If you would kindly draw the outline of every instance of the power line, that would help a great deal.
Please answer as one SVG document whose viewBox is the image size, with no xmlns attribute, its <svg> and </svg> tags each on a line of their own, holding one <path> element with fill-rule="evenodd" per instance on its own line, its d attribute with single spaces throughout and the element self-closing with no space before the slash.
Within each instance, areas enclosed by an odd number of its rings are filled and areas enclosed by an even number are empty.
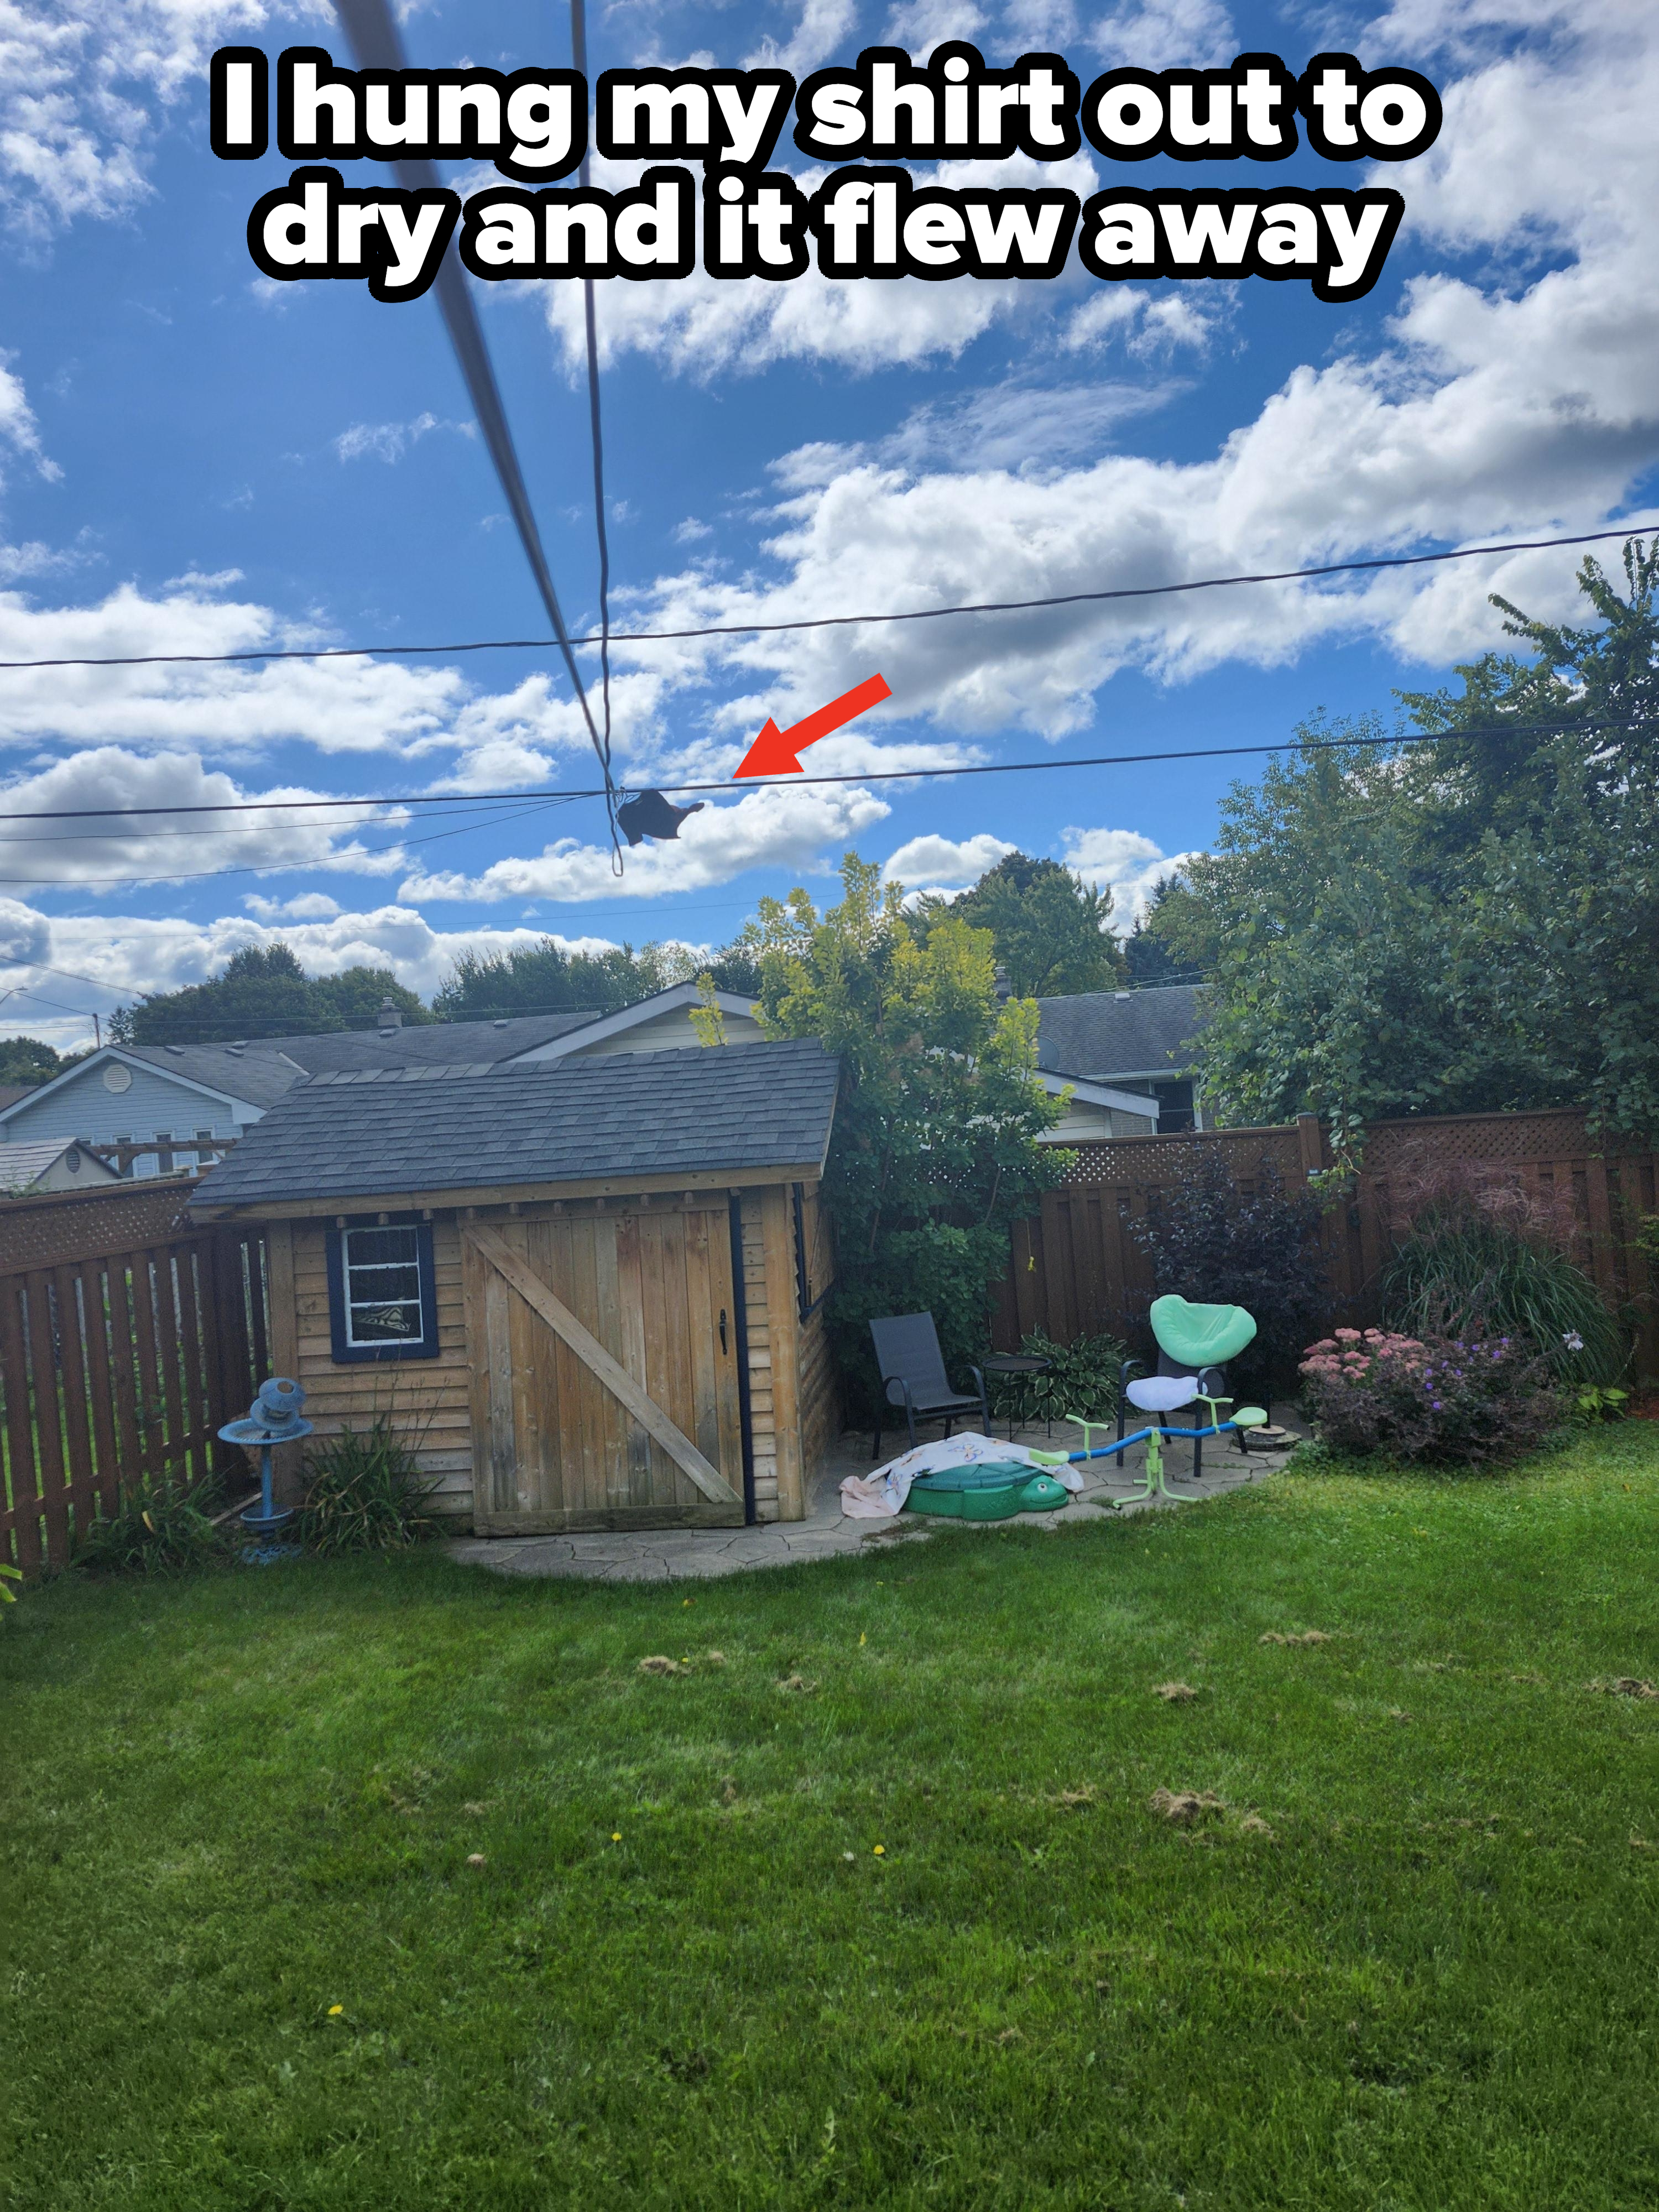
<svg viewBox="0 0 1659 2212">
<path fill-rule="evenodd" d="M 312 872 L 331 866 L 343 867 L 356 859 L 398 853 L 450 837 L 471 834 L 505 821 L 520 820 L 565 802 L 555 799 L 518 806 L 422 838 L 399 838 L 388 844 L 321 854 L 304 860 L 197 871 L 177 871 L 163 866 L 106 877 L 63 876 L 43 878 L 0 875 L 0 884 L 13 888 L 72 890 L 85 887 L 113 887 L 126 884 L 185 882 L 251 875 L 262 878 L 289 872 Z M 585 796 L 604 796 L 597 791 Z"/>
<path fill-rule="evenodd" d="M 694 641 L 707 638 L 788 634 L 828 629 L 938 620 L 966 616 L 1038 611 L 1066 605 L 1137 600 L 1242 586 L 1295 581 L 1592 544 L 1639 535 L 1642 526 L 1627 524 L 1616 528 L 1540 539 L 1328 563 L 1286 571 L 1244 573 L 1170 583 L 1107 588 L 1004 601 L 967 603 L 960 605 L 635 632 L 608 630 L 548 638 L 505 638 L 426 645 L 384 644 L 345 647 L 252 649 L 225 653 L 159 653 L 0 660 L 0 672 L 179 665 L 228 665 L 382 655 L 388 658 L 438 657 L 487 651 L 529 650 L 610 644 Z"/>
<path fill-rule="evenodd" d="M 1607 730 L 1646 727 L 1652 718 L 1637 715 L 1555 723 L 1520 723 L 1361 737 L 1279 739 L 1243 745 L 1175 749 L 1154 752 L 827 774 L 750 778 L 739 785 L 731 781 L 667 783 L 665 788 L 678 792 L 745 793 L 767 788 L 788 788 L 1071 770 L 1200 759 L 1441 743 L 1454 740 L 1594 733 Z M 465 794 L 419 794 L 347 799 L 200 803 L 167 807 L 61 809 L 0 814 L 1 822 L 313 809 L 330 805 L 392 808 L 491 802 L 552 802 L 605 798 L 604 787 Z"/>
<path fill-rule="evenodd" d="M 434 282 L 447 332 L 537 586 L 549 616 L 604 777 L 608 814 L 615 814 L 608 744 L 602 742 L 581 678 L 538 531 L 487 347 L 459 258 L 446 249 Z M 406 66 L 402 44 L 386 0 L 336 0 L 336 7 L 362 69 L 402 71 Z M 440 188 L 435 166 L 423 157 L 392 164 L 404 188 L 424 192 Z M 620 869 L 620 849 L 613 822 L 610 834 L 616 864 Z"/>
</svg>

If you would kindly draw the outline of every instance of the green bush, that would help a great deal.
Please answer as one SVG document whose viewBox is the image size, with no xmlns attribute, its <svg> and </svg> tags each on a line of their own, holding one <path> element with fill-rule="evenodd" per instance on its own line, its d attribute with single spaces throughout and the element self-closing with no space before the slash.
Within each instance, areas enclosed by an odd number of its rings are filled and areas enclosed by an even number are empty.
<svg viewBox="0 0 1659 2212">
<path fill-rule="evenodd" d="M 313 1550 L 333 1554 L 394 1549 L 416 1544 L 433 1534 L 437 1522 L 427 1506 L 436 1482 L 422 1473 L 413 1450 L 392 1427 L 389 1417 L 382 1413 L 366 1431 L 348 1429 L 306 1455 L 304 1500 L 290 1528 L 295 1538 Z"/>
<path fill-rule="evenodd" d="M 81 1540 L 75 1563 L 95 1573 L 151 1575 L 184 1572 L 222 1562 L 230 1556 L 228 1541 L 210 1516 L 219 1501 L 218 1485 L 210 1477 L 190 1480 L 170 1470 L 122 1485 L 116 1511 L 96 1517 Z"/>
<path fill-rule="evenodd" d="M 1267 1390 L 1286 1376 L 1327 1313 L 1325 1273 L 1317 1238 L 1322 1204 L 1307 1188 L 1286 1190 L 1273 1161 L 1264 1158 L 1255 1171 L 1255 1190 L 1248 1195 L 1237 1189 L 1220 1147 L 1205 1147 L 1182 1183 L 1153 1193 L 1146 1216 L 1131 1223 L 1132 1233 L 1152 1262 L 1157 1294 L 1176 1293 L 1192 1302 L 1243 1306 L 1257 1322 L 1257 1336 L 1229 1370 L 1241 1387 L 1244 1376 L 1255 1377 L 1253 1388 Z M 1139 1313 L 1133 1317 L 1136 1334 L 1149 1326 Z"/>
<path fill-rule="evenodd" d="M 1629 1360 L 1626 1335 L 1587 1274 L 1551 1240 L 1546 1228 L 1518 1215 L 1508 1218 L 1471 1195 L 1436 1201 L 1422 1210 L 1384 1269 L 1381 1285 L 1384 1317 L 1393 1328 L 1419 1336 L 1522 1340 L 1544 1360 L 1555 1381 L 1583 1390 L 1615 1384 Z"/>
<path fill-rule="evenodd" d="M 21 1571 L 8 1564 L 0 1563 L 0 1602 L 14 1605 L 16 1601 L 15 1593 L 6 1586 L 9 1582 L 21 1581 Z"/>
<path fill-rule="evenodd" d="M 836 1360 L 847 1384 L 847 1414 L 855 1422 L 869 1419 L 884 1402 L 868 1325 L 870 1319 L 929 1310 L 933 1316 L 947 1376 L 957 1387 L 969 1388 L 968 1365 L 980 1364 L 988 1352 L 990 1323 L 998 1283 L 1007 1264 L 1007 1235 L 999 1228 L 933 1224 L 884 1234 L 872 1259 L 843 1267 L 842 1281 L 830 1304 L 829 1315 Z"/>
<path fill-rule="evenodd" d="M 1035 1330 L 1022 1339 L 1021 1352 L 1049 1361 L 1049 1373 L 1041 1376 L 988 1376 L 994 1419 L 1024 1422 L 1072 1415 L 1093 1422 L 1112 1419 L 1117 1408 L 1121 1366 L 1128 1355 L 1126 1345 L 1109 1335 L 1085 1336 L 1066 1346 Z"/>
</svg>

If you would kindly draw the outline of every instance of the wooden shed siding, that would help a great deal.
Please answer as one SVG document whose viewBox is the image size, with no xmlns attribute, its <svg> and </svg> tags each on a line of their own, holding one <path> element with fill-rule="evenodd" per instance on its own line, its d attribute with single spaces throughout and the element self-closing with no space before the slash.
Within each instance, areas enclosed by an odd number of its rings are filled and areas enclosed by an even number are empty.
<svg viewBox="0 0 1659 2212">
<path fill-rule="evenodd" d="M 838 1392 L 824 1310 L 822 1304 L 800 1328 L 799 1419 L 806 1492 L 809 1498 L 818 1471 L 838 1437 L 840 1426 Z"/>
<path fill-rule="evenodd" d="M 745 1308 L 750 1370 L 752 1458 L 757 1517 L 763 1522 L 786 1517 L 781 1513 L 772 1360 L 771 1318 L 767 1274 L 763 1209 L 768 1193 L 757 1188 L 743 1192 L 740 1201 Z"/>
<path fill-rule="evenodd" d="M 402 1363 L 335 1364 L 330 1327 L 326 1268 L 327 1218 L 274 1221 L 269 1224 L 273 1362 L 277 1371 L 295 1374 L 307 1391 L 307 1413 L 321 1438 L 368 1425 L 386 1412 L 410 1442 L 423 1468 L 439 1480 L 434 1506 L 460 1519 L 471 1515 L 474 1501 L 472 1367 L 458 1216 L 440 1212 L 432 1223 L 441 1350 L 437 1358 Z M 821 1311 L 805 1327 L 799 1321 L 790 1194 L 787 1186 L 745 1188 L 740 1197 L 741 1238 L 748 1337 L 756 1510 L 762 1522 L 804 1517 L 811 1475 L 834 1438 L 835 1382 Z M 544 1209 L 526 1207 L 526 1220 Z"/>
<path fill-rule="evenodd" d="M 424 1472 L 437 1480 L 433 1509 L 461 1518 L 472 1511 L 473 1462 L 469 1360 L 462 1287 L 460 1241 L 456 1220 L 451 1216 L 434 1218 L 433 1243 L 441 1350 L 438 1358 L 401 1363 L 333 1363 L 326 1272 L 326 1223 L 312 1219 L 294 1224 L 292 1232 L 294 1358 L 290 1368 L 307 1392 L 306 1412 L 319 1437 L 338 1435 L 346 1427 L 365 1428 L 385 1412 L 410 1442 Z"/>
</svg>

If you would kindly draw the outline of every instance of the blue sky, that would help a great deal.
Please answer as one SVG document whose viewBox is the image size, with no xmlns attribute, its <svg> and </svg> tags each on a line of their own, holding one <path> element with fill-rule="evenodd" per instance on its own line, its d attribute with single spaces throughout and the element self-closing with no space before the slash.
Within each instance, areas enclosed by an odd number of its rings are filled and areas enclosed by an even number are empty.
<svg viewBox="0 0 1659 2212">
<path fill-rule="evenodd" d="M 994 62 L 1054 45 L 1086 82 L 1116 64 L 1219 65 L 1261 48 L 1297 67 L 1327 46 L 1425 70 L 1443 90 L 1447 127 L 1428 156 L 1379 173 L 1405 192 L 1407 216 L 1380 284 L 1356 305 L 1321 306 L 1301 284 L 1102 283 L 1076 269 L 1053 284 L 609 283 L 599 287 L 617 619 L 665 626 L 976 600 L 1306 563 L 1650 519 L 1659 486 L 1659 273 L 1650 211 L 1659 199 L 1659 25 L 1648 5 L 1415 0 L 1377 7 L 830 0 L 763 8 L 622 1 L 591 9 L 593 63 L 781 60 L 799 76 L 886 39 L 922 55 L 940 36 L 972 36 Z M 220 42 L 343 44 L 329 12 L 230 0 L 18 0 L 0 22 L 0 658 L 536 635 L 544 620 L 431 301 L 381 307 L 347 283 L 271 285 L 246 258 L 246 211 L 287 166 L 219 164 L 206 143 L 205 58 Z M 78 1045 L 93 1009 L 204 976 L 241 944 L 283 935 L 316 970 L 374 960 L 428 993 L 465 945 L 729 938 L 763 893 L 817 887 L 849 844 L 914 884 L 961 888 L 1011 846 L 1060 857 L 1114 890 L 1125 927 L 1161 872 L 1210 839 L 1233 764 L 1196 763 L 732 794 L 612 878 L 597 805 L 447 823 L 385 817 L 358 830 L 272 814 L 143 845 L 118 834 L 51 842 L 14 822 L 0 868 L 0 1024 Z M 1492 588 L 1543 613 L 1570 606 L 1574 556 L 1561 552 L 1191 600 L 618 653 L 617 763 L 633 784 L 726 777 L 767 713 L 787 723 L 879 669 L 893 700 L 810 757 L 842 771 L 1280 741 L 1309 714 L 1393 714 L 1392 686 L 1429 688 L 1498 637 Z M 246 796 L 494 790 L 590 781 L 585 737 L 551 653 L 0 677 L 0 735 L 12 811 Z M 481 287 L 480 307 L 556 578 L 574 622 L 592 618 L 596 584 L 575 287 Z M 405 19 L 411 60 L 565 65 L 563 10 L 437 2 Z M 1085 153 L 1059 179 L 1081 189 L 1161 180 Z M 1274 178 L 1310 184 L 1368 181 L 1304 153 Z M 1249 184 L 1248 164 L 1215 164 L 1167 180 Z"/>
</svg>

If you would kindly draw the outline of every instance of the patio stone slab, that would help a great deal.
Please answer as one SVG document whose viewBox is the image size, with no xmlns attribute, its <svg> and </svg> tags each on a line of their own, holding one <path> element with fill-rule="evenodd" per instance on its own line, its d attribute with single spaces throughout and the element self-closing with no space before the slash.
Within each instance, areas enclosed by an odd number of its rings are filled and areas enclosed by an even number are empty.
<svg viewBox="0 0 1659 2212">
<path fill-rule="evenodd" d="M 1180 1510 L 1181 1503 L 1218 1496 L 1268 1478 L 1283 1466 L 1286 1453 L 1239 1455 L 1235 1449 L 1212 1444 L 1199 1481 L 1190 1480 L 1190 1446 L 1174 1444 L 1165 1449 L 1166 1473 L 1176 1498 L 1146 1500 L 1134 1497 L 1144 1451 L 1132 1450 L 1122 1471 L 1109 1458 L 1082 1464 L 1085 1491 L 1061 1510 L 999 1523 L 930 1522 L 916 1516 L 879 1521 L 848 1520 L 840 1511 L 839 1484 L 846 1475 L 868 1474 L 867 1438 L 849 1431 L 818 1476 L 807 1519 L 733 1529 L 615 1532 L 509 1538 L 456 1538 L 445 1547 L 455 1561 L 513 1576 L 617 1582 L 701 1581 L 757 1569 L 805 1565 L 824 1559 L 857 1554 L 866 1546 L 926 1541 L 941 1532 L 980 1534 L 1014 1526 L 1048 1529 L 1100 1522 L 1106 1511 Z M 1017 1438 L 1036 1449 L 1063 1449 L 1066 1432 L 1034 1425 Z"/>
</svg>

